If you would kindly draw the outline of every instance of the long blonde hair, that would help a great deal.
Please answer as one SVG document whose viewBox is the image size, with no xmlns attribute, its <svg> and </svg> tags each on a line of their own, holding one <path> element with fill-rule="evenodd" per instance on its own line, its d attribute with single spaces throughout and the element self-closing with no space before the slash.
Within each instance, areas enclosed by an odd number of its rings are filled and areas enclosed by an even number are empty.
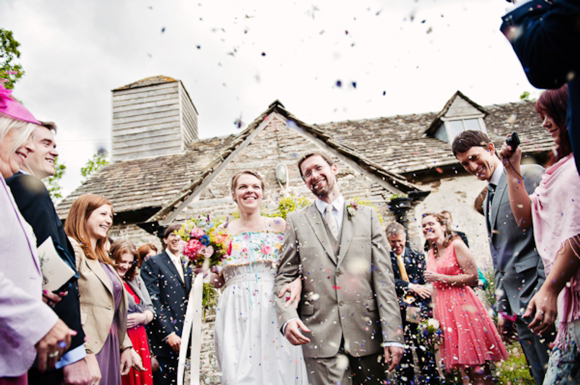
<svg viewBox="0 0 580 385">
<path fill-rule="evenodd" d="M 109 205 L 113 214 L 113 206 L 111 202 L 105 198 L 101 196 L 93 194 L 83 194 L 74 201 L 71 207 L 65 223 L 65 231 L 67 235 L 75 239 L 80 245 L 87 258 L 100 261 L 108 264 L 112 264 L 112 260 L 108 256 L 104 246 L 108 238 L 106 237 L 97 240 L 96 246 L 94 250 L 91 248 L 90 237 L 86 225 L 86 223 L 93 211 L 104 205 Z"/>
</svg>

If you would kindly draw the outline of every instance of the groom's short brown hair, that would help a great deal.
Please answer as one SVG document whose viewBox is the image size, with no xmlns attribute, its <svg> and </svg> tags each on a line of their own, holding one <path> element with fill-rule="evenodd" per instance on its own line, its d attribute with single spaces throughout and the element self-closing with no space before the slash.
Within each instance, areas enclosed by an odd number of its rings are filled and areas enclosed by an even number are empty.
<svg viewBox="0 0 580 385">
<path fill-rule="evenodd" d="M 312 150 L 314 151 L 307 152 L 303 154 L 300 158 L 298 162 L 298 166 L 300 174 L 300 175 L 304 180 L 303 172 L 302 174 L 301 166 L 305 160 L 313 156 L 321 156 L 326 162 L 329 166 L 331 166 L 335 164 L 335 163 L 330 156 L 330 155 L 325 152 L 321 150 Z"/>
</svg>

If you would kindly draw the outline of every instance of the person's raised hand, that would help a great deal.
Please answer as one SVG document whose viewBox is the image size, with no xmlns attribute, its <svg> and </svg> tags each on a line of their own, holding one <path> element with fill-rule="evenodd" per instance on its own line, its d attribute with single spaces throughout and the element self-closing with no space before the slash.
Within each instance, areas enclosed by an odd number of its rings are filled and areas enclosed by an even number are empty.
<svg viewBox="0 0 580 385">
<path fill-rule="evenodd" d="M 518 146 L 514 151 L 512 147 L 504 143 L 500 150 L 499 156 L 504 166 L 507 174 L 513 172 L 519 175 L 521 174 L 520 169 L 520 164 L 522 156 L 522 152 L 521 147 Z"/>
</svg>

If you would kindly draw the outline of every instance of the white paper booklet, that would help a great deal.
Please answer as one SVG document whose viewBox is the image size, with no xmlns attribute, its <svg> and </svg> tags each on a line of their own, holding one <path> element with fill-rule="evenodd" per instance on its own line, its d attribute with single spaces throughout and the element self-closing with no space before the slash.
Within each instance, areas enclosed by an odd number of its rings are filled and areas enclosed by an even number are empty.
<svg viewBox="0 0 580 385">
<path fill-rule="evenodd" d="M 55 248 L 51 237 L 49 237 L 38 247 L 38 253 L 41 269 L 43 276 L 43 290 L 53 291 L 58 289 L 67 282 L 70 278 L 74 276 L 74 270 L 65 262 L 61 258 Z"/>
</svg>

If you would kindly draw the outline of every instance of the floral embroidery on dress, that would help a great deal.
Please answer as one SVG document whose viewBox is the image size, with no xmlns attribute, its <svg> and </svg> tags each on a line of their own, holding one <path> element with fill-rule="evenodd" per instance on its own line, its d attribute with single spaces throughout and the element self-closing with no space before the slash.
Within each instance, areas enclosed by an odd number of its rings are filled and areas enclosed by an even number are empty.
<svg viewBox="0 0 580 385">
<path fill-rule="evenodd" d="M 223 263 L 223 266 L 242 265 L 260 262 L 270 262 L 277 263 L 284 238 L 284 232 L 279 232 L 266 231 L 264 232 L 245 232 L 230 236 L 232 241 L 232 250 L 231 255 L 227 256 Z"/>
</svg>

